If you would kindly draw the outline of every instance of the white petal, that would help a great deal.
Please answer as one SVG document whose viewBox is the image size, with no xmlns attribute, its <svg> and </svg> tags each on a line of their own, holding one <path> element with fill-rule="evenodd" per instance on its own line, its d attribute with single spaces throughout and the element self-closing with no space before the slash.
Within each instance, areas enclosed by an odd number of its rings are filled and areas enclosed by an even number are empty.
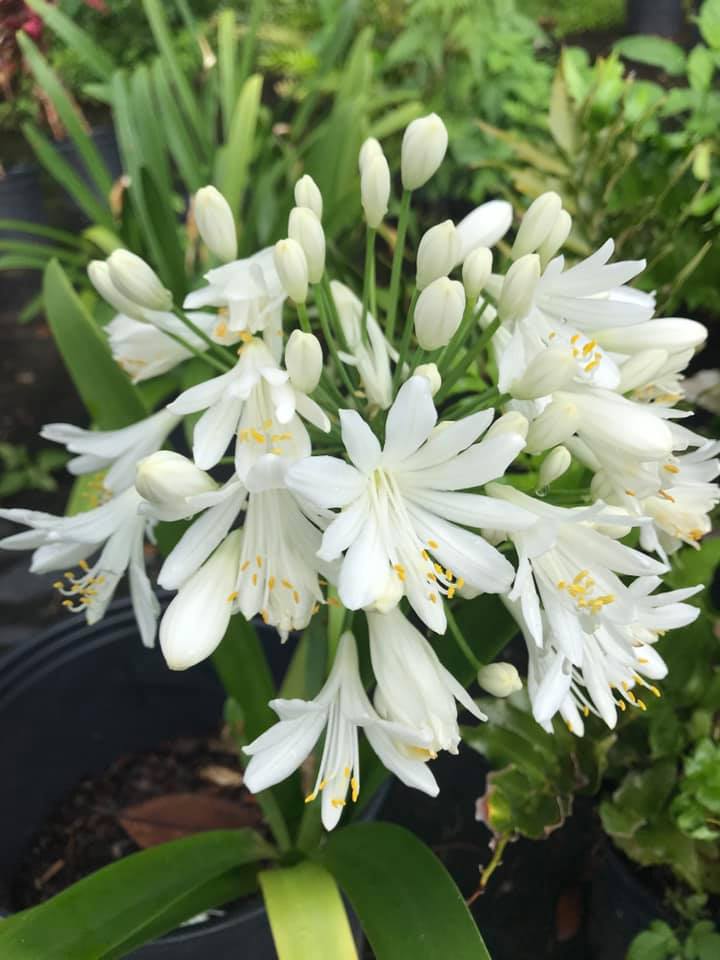
<svg viewBox="0 0 720 960">
<path fill-rule="evenodd" d="M 494 411 L 490 409 L 472 415 L 455 422 L 440 423 L 423 446 L 414 454 L 407 458 L 401 465 L 403 471 L 422 470 L 442 463 L 452 458 L 475 442 L 491 423 Z"/>
<path fill-rule="evenodd" d="M 287 472 L 286 481 L 288 488 L 299 496 L 321 508 L 336 507 L 343 507 L 359 497 L 365 490 L 367 483 L 365 476 L 352 466 L 337 458 L 326 456 L 318 456 L 304 459 L 292 465 Z"/>
<path fill-rule="evenodd" d="M 357 411 L 349 410 L 339 410 L 343 443 L 352 462 L 362 473 L 368 475 L 377 467 L 381 454 L 379 442 L 368 425 L 362 418 Z"/>
<path fill-rule="evenodd" d="M 437 414 L 432 398 L 429 381 L 423 376 L 412 376 L 401 387 L 394 402 L 387 415 L 383 453 L 383 464 L 389 466 L 398 465 L 416 451 L 429 436 L 437 421 Z"/>
<path fill-rule="evenodd" d="M 225 398 L 208 408 L 195 425 L 193 436 L 193 457 L 197 466 L 206 470 L 216 465 L 226 452 L 236 430 L 242 409 L 243 401 L 237 398 Z"/>
</svg>

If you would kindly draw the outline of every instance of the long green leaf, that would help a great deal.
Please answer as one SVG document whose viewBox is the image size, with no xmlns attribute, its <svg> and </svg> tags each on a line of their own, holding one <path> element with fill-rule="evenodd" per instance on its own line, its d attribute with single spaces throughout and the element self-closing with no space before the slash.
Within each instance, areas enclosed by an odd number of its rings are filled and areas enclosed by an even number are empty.
<svg viewBox="0 0 720 960">
<path fill-rule="evenodd" d="M 262 871 L 259 878 L 279 960 L 357 960 L 357 954 L 345 908 L 336 884 L 331 874 L 319 864 L 304 862 L 293 867 Z"/>
<path fill-rule="evenodd" d="M 243 85 L 235 106 L 229 135 L 227 141 L 218 157 L 217 184 L 235 214 L 239 217 L 243 197 L 247 184 L 249 166 L 255 143 L 255 138 L 262 88 L 262 76 L 252 75 Z"/>
<path fill-rule="evenodd" d="M 160 186 L 148 169 L 143 167 L 140 172 L 141 183 L 148 216 L 152 240 L 152 247 L 162 278 L 172 291 L 177 302 L 182 302 L 186 289 L 184 257 L 179 237 L 175 213 L 172 204 L 172 198 L 165 183 Z"/>
<path fill-rule="evenodd" d="M 219 92 L 224 136 L 226 140 L 229 136 L 233 111 L 237 95 L 236 67 L 237 51 L 237 28 L 235 11 L 231 9 L 223 9 L 218 15 L 218 62 Z"/>
<path fill-rule="evenodd" d="M 48 264 L 45 272 L 43 290 L 47 318 L 57 345 L 67 369 L 93 421 L 102 429 L 112 429 L 129 424 L 148 415 L 139 395 L 119 366 L 115 363 L 105 340 L 73 289 L 61 266 L 54 260 Z"/>
<path fill-rule="evenodd" d="M 234 868 L 263 859 L 274 859 L 275 851 L 256 832 L 245 830 L 206 832 L 139 852 L 108 866 L 85 878 L 42 905 L 0 923 L 0 955 L 5 960 L 102 960 L 116 955 L 120 945 L 136 941 L 143 930 L 158 933 L 158 917 L 169 914 L 180 901 L 189 912 L 182 919 L 187 919 L 200 909 L 202 901 L 190 896 Z M 209 888 L 209 907 L 217 897 L 217 891 Z M 174 924 L 179 916 L 176 912 L 170 919 Z"/>
<path fill-rule="evenodd" d="M 213 662 L 228 695 L 234 698 L 241 707 L 244 715 L 245 732 L 248 742 L 254 739 L 277 719 L 267 703 L 276 695 L 273 682 L 261 642 L 254 628 L 238 613 L 231 620 L 225 636 L 213 655 Z"/>
<path fill-rule="evenodd" d="M 458 888 L 435 855 L 412 834 L 399 826 L 382 823 L 369 823 L 349 826 L 332 834 L 318 858 L 333 875 L 348 898 L 363 927 L 377 960 L 437 960 L 442 957 L 457 960 L 489 960 L 487 949 Z"/>
<path fill-rule="evenodd" d="M 57 76 L 28 35 L 20 31 L 16 35 L 17 41 L 30 68 L 38 83 L 51 101 L 98 191 L 103 199 L 108 196 L 112 187 L 112 177 L 87 131 L 77 108 L 68 95 Z"/>
<path fill-rule="evenodd" d="M 12 231 L 33 236 L 39 236 L 54 240 L 59 243 L 65 243 L 74 247 L 83 246 L 83 239 L 67 231 L 28 221 L 14 219 L 0 218 L 0 231 Z"/>
<path fill-rule="evenodd" d="M 205 175 L 206 165 L 200 154 L 175 97 L 166 65 L 158 58 L 151 67 L 154 92 L 157 100 L 159 114 L 163 119 L 163 134 L 166 138 L 170 152 L 188 191 L 193 192 L 203 185 L 206 179 Z"/>
<path fill-rule="evenodd" d="M 43 0 L 27 0 L 27 5 L 40 15 L 44 23 L 78 55 L 86 67 L 100 80 L 104 80 L 113 70 L 115 65 L 112 59 L 103 48 L 94 42 L 89 34 L 74 23 L 72 19 L 61 11 L 58 7 Z"/>
<path fill-rule="evenodd" d="M 144 64 L 133 71 L 130 77 L 130 93 L 134 123 L 140 146 L 140 163 L 150 170 L 157 183 L 169 183 L 171 179 L 167 153 L 167 144 L 163 134 L 163 125 L 158 123 L 157 108 L 150 72 Z"/>
</svg>

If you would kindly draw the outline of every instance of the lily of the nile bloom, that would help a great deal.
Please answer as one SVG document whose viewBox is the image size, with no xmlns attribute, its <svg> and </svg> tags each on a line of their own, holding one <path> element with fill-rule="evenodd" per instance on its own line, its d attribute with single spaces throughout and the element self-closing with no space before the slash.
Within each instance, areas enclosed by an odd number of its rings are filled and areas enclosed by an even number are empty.
<svg viewBox="0 0 720 960">
<path fill-rule="evenodd" d="M 389 613 L 367 612 L 372 665 L 377 684 L 375 704 L 379 714 L 385 718 L 421 732 L 428 737 L 428 750 L 433 757 L 440 749 L 456 754 L 461 737 L 458 729 L 456 700 L 480 721 L 487 719 L 464 688 L 441 663 L 429 643 L 396 606 Z"/>
<path fill-rule="evenodd" d="M 488 491 L 495 497 L 506 500 L 537 517 L 534 527 L 509 533 L 518 553 L 518 571 L 508 599 L 519 601 L 527 628 L 537 647 L 544 647 L 543 611 L 561 652 L 574 665 L 582 665 L 584 653 L 583 634 L 592 632 L 602 623 L 630 623 L 635 616 L 635 597 L 619 577 L 651 575 L 666 572 L 666 566 L 597 529 L 598 525 L 622 535 L 634 521 L 625 515 L 619 516 L 600 502 L 589 508 L 566 508 L 554 506 L 528 496 L 507 485 L 493 484 Z"/>
<path fill-rule="evenodd" d="M 172 413 L 182 415 L 204 411 L 193 430 L 193 454 L 196 464 L 203 469 L 209 469 L 220 461 L 232 439 L 236 435 L 235 464 L 237 475 L 244 480 L 253 464 L 265 453 L 272 453 L 293 460 L 308 454 L 310 447 L 310 440 L 298 414 L 326 433 L 331 427 L 325 412 L 305 393 L 295 388 L 288 372 L 280 367 L 262 340 L 250 337 L 240 349 L 238 361 L 233 369 L 188 389 L 167 407 Z"/>
<path fill-rule="evenodd" d="M 325 729 L 325 740 L 315 785 L 305 802 L 311 802 L 321 793 L 322 821 L 327 830 L 333 829 L 339 821 L 349 794 L 354 803 L 360 794 L 358 731 L 361 727 L 382 763 L 405 784 L 433 796 L 438 794 L 437 783 L 422 758 L 427 756 L 428 740 L 421 734 L 398 724 L 383 720 L 372 707 L 360 679 L 355 641 L 351 633 L 345 633 L 340 639 L 334 663 L 325 685 L 312 701 L 275 699 L 269 703 L 280 720 L 243 750 L 251 758 L 244 774 L 247 788 L 257 793 L 278 783 L 294 772 L 310 754 Z"/>
<path fill-rule="evenodd" d="M 106 431 L 89 430 L 66 423 L 53 423 L 45 425 L 41 431 L 41 437 L 64 445 L 69 452 L 76 455 L 67 465 L 69 472 L 75 475 L 81 475 L 107 470 L 102 480 L 104 490 L 115 495 L 134 484 L 137 461 L 157 451 L 180 421 L 180 417 L 166 410 L 162 410 L 127 427 Z"/>
<path fill-rule="evenodd" d="M 113 357 L 135 384 L 162 375 L 193 355 L 191 351 L 167 334 L 178 335 L 199 353 L 207 350 L 207 344 L 174 314 L 165 313 L 160 326 L 118 313 L 105 328 Z M 198 312 L 189 315 L 195 325 L 212 337 L 218 321 L 212 314 Z M 215 337 L 220 344 L 228 341 Z"/>
<path fill-rule="evenodd" d="M 340 357 L 343 363 L 356 367 L 369 404 L 386 410 L 392 403 L 392 378 L 390 360 L 397 361 L 397 352 L 387 341 L 376 319 L 368 311 L 366 315 L 367 333 L 367 342 L 363 339 L 362 322 L 362 302 L 348 287 L 337 281 L 331 281 L 330 286 L 349 353 L 341 352 Z"/>
<path fill-rule="evenodd" d="M 34 573 L 45 573 L 57 570 L 67 571 L 54 585 L 65 598 L 63 604 L 72 612 L 83 612 L 88 623 L 93 624 L 102 618 L 121 578 L 128 572 L 132 604 L 143 642 L 147 647 L 154 643 L 159 606 L 145 569 L 143 546 L 146 518 L 139 513 L 141 498 L 133 486 L 101 506 L 73 516 L 56 516 L 32 510 L 16 509 L 0 510 L 0 517 L 28 526 L 28 531 L 7 537 L 0 541 L 0 548 L 15 550 L 34 549 L 30 570 Z M 77 575 L 67 568 L 77 565 L 81 568 Z M 99 551 L 99 555 L 92 563 L 88 560 Z"/>
<path fill-rule="evenodd" d="M 513 212 L 511 204 L 502 200 L 492 200 L 478 206 L 468 214 L 455 226 L 460 242 L 458 263 L 463 262 L 471 252 L 479 247 L 494 247 L 507 232 L 512 224 Z"/>
<path fill-rule="evenodd" d="M 210 306 L 219 308 L 220 316 L 215 331 L 218 336 L 225 336 L 239 340 L 242 334 L 254 334 L 262 331 L 266 336 L 267 345 L 275 358 L 279 359 L 282 349 L 282 309 L 286 296 L 274 265 L 273 248 L 265 248 L 250 257 L 232 262 L 211 270 L 205 276 L 208 286 L 189 293 L 184 302 L 184 309 L 195 309 Z"/>
<path fill-rule="evenodd" d="M 628 587 L 634 602 L 635 618 L 627 624 L 603 623 L 583 634 L 584 655 L 581 664 L 574 664 L 564 653 L 556 632 L 546 624 L 544 647 L 537 647 L 518 603 L 507 599 L 506 604 L 522 629 L 527 644 L 529 660 L 528 687 L 535 719 L 549 731 L 552 717 L 559 711 L 572 733 L 583 736 L 585 720 L 591 713 L 599 717 L 612 729 L 616 726 L 618 710 L 624 713 L 630 706 L 645 711 L 647 695 L 660 696 L 661 692 L 654 682 L 667 676 L 667 666 L 654 646 L 659 636 L 667 631 L 693 623 L 699 613 L 699 608 L 683 602 L 701 590 L 701 586 L 654 594 L 661 581 L 655 577 L 640 577 Z"/>
<path fill-rule="evenodd" d="M 493 411 L 484 411 L 433 430 L 438 419 L 427 378 L 413 375 L 401 388 L 387 416 L 384 448 L 356 411 L 340 410 L 343 443 L 352 464 L 329 456 L 312 457 L 291 465 L 286 476 L 289 489 L 318 508 L 339 508 L 340 512 L 325 531 L 319 556 L 328 561 L 343 557 L 338 580 L 339 598 L 348 609 L 359 609 L 374 604 L 387 593 L 390 578 L 399 580 L 415 612 L 434 632 L 444 633 L 446 622 L 441 596 L 452 597 L 456 591 L 503 592 L 509 588 L 514 572 L 510 563 L 481 537 L 464 527 L 522 528 L 533 522 L 523 510 L 486 496 L 456 492 L 461 489 L 479 487 L 502 475 L 524 445 L 523 437 L 509 432 L 475 443 L 491 422 Z"/>
</svg>

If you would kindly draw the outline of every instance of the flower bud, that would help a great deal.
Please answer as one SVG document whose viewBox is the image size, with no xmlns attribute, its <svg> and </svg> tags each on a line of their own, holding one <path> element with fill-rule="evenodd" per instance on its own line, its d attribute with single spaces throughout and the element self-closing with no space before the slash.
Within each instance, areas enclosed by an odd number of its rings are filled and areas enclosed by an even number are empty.
<svg viewBox="0 0 720 960">
<path fill-rule="evenodd" d="M 504 698 L 522 689 L 522 681 L 517 670 L 512 664 L 505 662 L 495 662 L 482 667 L 478 672 L 477 680 L 480 686 L 492 696 Z"/>
<path fill-rule="evenodd" d="M 310 209 L 320 221 L 322 219 L 323 207 L 323 200 L 322 195 L 315 181 L 310 175 L 306 174 L 295 183 L 294 194 L 295 202 L 298 207 L 302 207 Z"/>
<path fill-rule="evenodd" d="M 447 220 L 431 228 L 421 238 L 417 252 L 416 284 L 419 290 L 423 290 L 433 281 L 450 273 L 458 261 L 460 252 L 460 241 L 452 220 Z"/>
<path fill-rule="evenodd" d="M 421 292 L 417 300 L 414 316 L 414 325 L 416 337 L 421 347 L 426 350 L 434 350 L 447 345 L 460 325 L 465 307 L 465 295 L 461 282 L 449 280 L 446 276 L 435 280 Z"/>
<path fill-rule="evenodd" d="M 97 293 L 111 306 L 120 313 L 133 319 L 140 320 L 144 319 L 143 309 L 123 295 L 114 285 L 111 280 L 109 267 L 106 261 L 94 260 L 88 264 L 87 271 L 90 281 Z"/>
<path fill-rule="evenodd" d="M 636 353 L 649 347 L 666 350 L 672 353 L 701 346 L 707 338 L 707 328 L 699 322 L 684 318 L 659 318 L 644 322 L 600 331 L 594 335 L 601 347 L 617 353 L 628 354 Z"/>
<path fill-rule="evenodd" d="M 217 484 L 206 472 L 195 465 L 192 460 L 172 451 L 160 450 L 140 460 L 137 465 L 135 484 L 137 491 L 150 505 L 153 516 L 161 520 L 177 520 L 185 518 L 193 512 L 186 501 L 189 497 L 217 490 Z"/>
<path fill-rule="evenodd" d="M 620 367 L 620 381 L 617 388 L 621 394 L 651 384 L 667 363 L 669 356 L 667 350 L 657 349 L 647 349 L 633 355 Z"/>
<path fill-rule="evenodd" d="M 558 217 L 562 209 L 562 202 L 560 196 L 553 191 L 549 191 L 539 196 L 530 206 L 524 214 L 511 251 L 512 258 L 516 260 L 524 255 L 535 252 L 546 239 L 554 228 Z"/>
<path fill-rule="evenodd" d="M 519 319 L 527 315 L 532 305 L 534 293 L 541 274 L 539 257 L 535 254 L 528 254 L 515 261 L 510 267 L 504 278 L 498 305 L 498 312 L 503 321 Z"/>
<path fill-rule="evenodd" d="M 312 334 L 296 329 L 290 335 L 285 350 L 285 363 L 292 385 L 302 393 L 309 394 L 313 392 L 319 383 L 323 365 L 323 355 L 321 345 L 317 337 Z"/>
<path fill-rule="evenodd" d="M 424 185 L 435 173 L 443 161 L 448 146 L 448 134 L 444 123 L 437 114 L 433 113 L 412 121 L 405 130 L 401 149 L 401 173 L 403 188 L 407 190 L 414 190 Z"/>
<path fill-rule="evenodd" d="M 377 139 L 373 137 L 369 137 L 363 143 L 360 149 L 358 159 L 358 168 L 361 175 L 369 161 L 379 156 L 385 156 L 381 146 Z"/>
<path fill-rule="evenodd" d="M 276 242 L 274 249 L 274 263 L 281 285 L 291 299 L 296 303 L 304 303 L 307 297 L 308 289 L 308 264 L 302 247 L 296 240 L 289 238 Z"/>
<path fill-rule="evenodd" d="M 319 219 L 308 207 L 296 207 L 291 210 L 289 218 L 288 231 L 289 237 L 300 245 L 305 255 L 307 265 L 309 283 L 317 283 L 321 280 L 325 267 L 325 234 Z"/>
<path fill-rule="evenodd" d="M 465 259 L 471 251 L 481 246 L 492 247 L 506 234 L 512 223 L 513 211 L 511 204 L 505 201 L 493 200 L 480 205 L 473 210 L 457 224 L 457 230 L 461 240 L 461 260 Z"/>
<path fill-rule="evenodd" d="M 526 417 L 518 411 L 512 410 L 504 414 L 491 425 L 485 435 L 486 439 L 507 433 L 515 433 L 520 435 L 523 439 L 527 437 L 529 425 Z"/>
<path fill-rule="evenodd" d="M 471 300 L 476 300 L 485 286 L 492 272 L 492 252 L 488 247 L 480 246 L 470 252 L 463 263 L 462 272 L 462 279 L 467 298 Z"/>
<path fill-rule="evenodd" d="M 151 310 L 167 310 L 172 304 L 172 293 L 164 288 L 158 276 L 143 259 L 127 250 L 118 249 L 111 254 L 107 261 L 111 282 L 120 293 L 139 306 Z"/>
<path fill-rule="evenodd" d="M 510 394 L 517 399 L 530 400 L 546 396 L 568 385 L 577 374 L 577 363 L 568 350 L 558 347 L 551 347 L 544 350 L 529 363 L 523 375 L 512 383 L 509 388 Z"/>
<path fill-rule="evenodd" d="M 580 415 L 576 405 L 569 397 L 552 401 L 539 416 L 530 425 L 527 436 L 526 453 L 541 453 L 566 441 L 574 433 L 580 422 Z"/>
<path fill-rule="evenodd" d="M 199 189 L 195 195 L 193 208 L 195 220 L 200 236 L 209 250 L 223 262 L 230 262 L 237 258 L 237 238 L 234 218 L 230 207 L 224 196 L 212 185 Z"/>
<path fill-rule="evenodd" d="M 537 251 L 540 257 L 543 267 L 558 253 L 566 241 L 570 233 L 572 226 L 572 219 L 569 213 L 563 209 L 559 213 L 554 225 L 545 239 L 539 246 Z"/>
<path fill-rule="evenodd" d="M 548 487 L 568 470 L 572 462 L 572 457 L 570 451 L 564 446 L 561 445 L 554 448 L 544 459 L 540 467 L 539 474 L 539 489 L 543 490 Z"/>
<path fill-rule="evenodd" d="M 390 170 L 385 155 L 381 152 L 372 156 L 366 161 L 361 174 L 361 201 L 367 223 L 372 229 L 377 229 L 387 212 L 391 188 Z"/>
<path fill-rule="evenodd" d="M 414 375 L 422 376 L 426 378 L 430 384 L 431 391 L 431 395 L 435 396 L 440 389 L 442 381 L 437 365 L 434 363 L 427 363 L 418 366 L 414 371 Z"/>
</svg>

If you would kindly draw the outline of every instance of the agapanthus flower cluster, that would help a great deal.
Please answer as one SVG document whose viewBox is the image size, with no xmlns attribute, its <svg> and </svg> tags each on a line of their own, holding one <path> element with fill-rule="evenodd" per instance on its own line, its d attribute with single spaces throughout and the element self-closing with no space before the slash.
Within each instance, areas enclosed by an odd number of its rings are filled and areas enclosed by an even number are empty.
<svg viewBox="0 0 720 960">
<path fill-rule="evenodd" d="M 483 722 L 482 710 L 438 657 L 456 606 L 484 593 L 499 595 L 520 626 L 528 651 L 528 690 L 536 720 L 549 729 L 557 713 L 578 736 L 589 713 L 615 726 L 618 710 L 643 707 L 667 669 L 654 644 L 661 633 L 694 620 L 693 589 L 665 591 L 661 582 L 680 544 L 699 545 L 717 501 L 718 447 L 684 425 L 683 372 L 707 333 L 700 323 L 684 318 L 655 318 L 654 297 L 629 286 L 644 262 L 612 262 L 613 240 L 571 267 L 560 253 L 573 225 L 555 192 L 535 199 L 509 244 L 512 210 L 503 200 L 484 203 L 457 224 L 448 219 L 422 234 L 413 256 L 405 249 L 413 195 L 435 174 L 447 150 L 447 130 L 435 114 L 411 122 L 402 142 L 399 217 L 396 233 L 382 230 L 392 199 L 393 178 L 381 144 L 369 138 L 359 154 L 360 191 L 367 232 L 367 255 L 361 284 L 350 271 L 329 274 L 321 192 L 308 174 L 297 181 L 286 239 L 239 260 L 234 213 L 214 186 L 203 187 L 192 201 L 196 228 L 215 264 L 179 306 L 147 263 L 123 249 L 88 267 L 94 288 L 118 311 L 107 332 L 113 354 L 135 382 L 158 376 L 192 357 L 205 362 L 206 375 L 144 421 L 110 433 L 51 423 L 43 434 L 72 451 L 71 472 L 99 476 L 99 505 L 72 518 L 14 509 L 1 514 L 30 528 L 1 542 L 5 549 L 33 549 L 32 571 L 64 570 L 56 584 L 69 608 L 97 621 L 126 571 L 143 641 L 152 644 L 156 631 L 169 668 L 185 669 L 208 657 L 220 644 L 232 616 L 259 618 L 285 639 L 330 605 L 343 609 L 344 626 L 326 682 L 313 700 L 272 700 L 279 721 L 248 746 L 247 787 L 263 791 L 295 771 L 325 737 L 308 803 L 321 793 L 323 823 L 330 830 L 360 791 L 359 730 L 383 762 L 403 782 L 433 795 L 439 790 L 428 763 L 442 750 L 458 752 L 460 709 Z M 188 520 L 185 531 L 162 565 L 158 585 L 176 593 L 162 615 L 144 568 L 144 540 L 159 521 Z M 507 696 L 522 686 L 516 668 L 499 662 L 481 667 L 477 681 L 491 695 Z M 369 688 L 362 682 L 353 626 L 365 617 L 374 680 Z M 171 449 L 167 439 L 186 417 L 193 436 L 189 456 Z M 395 245 L 390 275 L 381 277 L 374 249 L 389 236 Z"/>
</svg>

